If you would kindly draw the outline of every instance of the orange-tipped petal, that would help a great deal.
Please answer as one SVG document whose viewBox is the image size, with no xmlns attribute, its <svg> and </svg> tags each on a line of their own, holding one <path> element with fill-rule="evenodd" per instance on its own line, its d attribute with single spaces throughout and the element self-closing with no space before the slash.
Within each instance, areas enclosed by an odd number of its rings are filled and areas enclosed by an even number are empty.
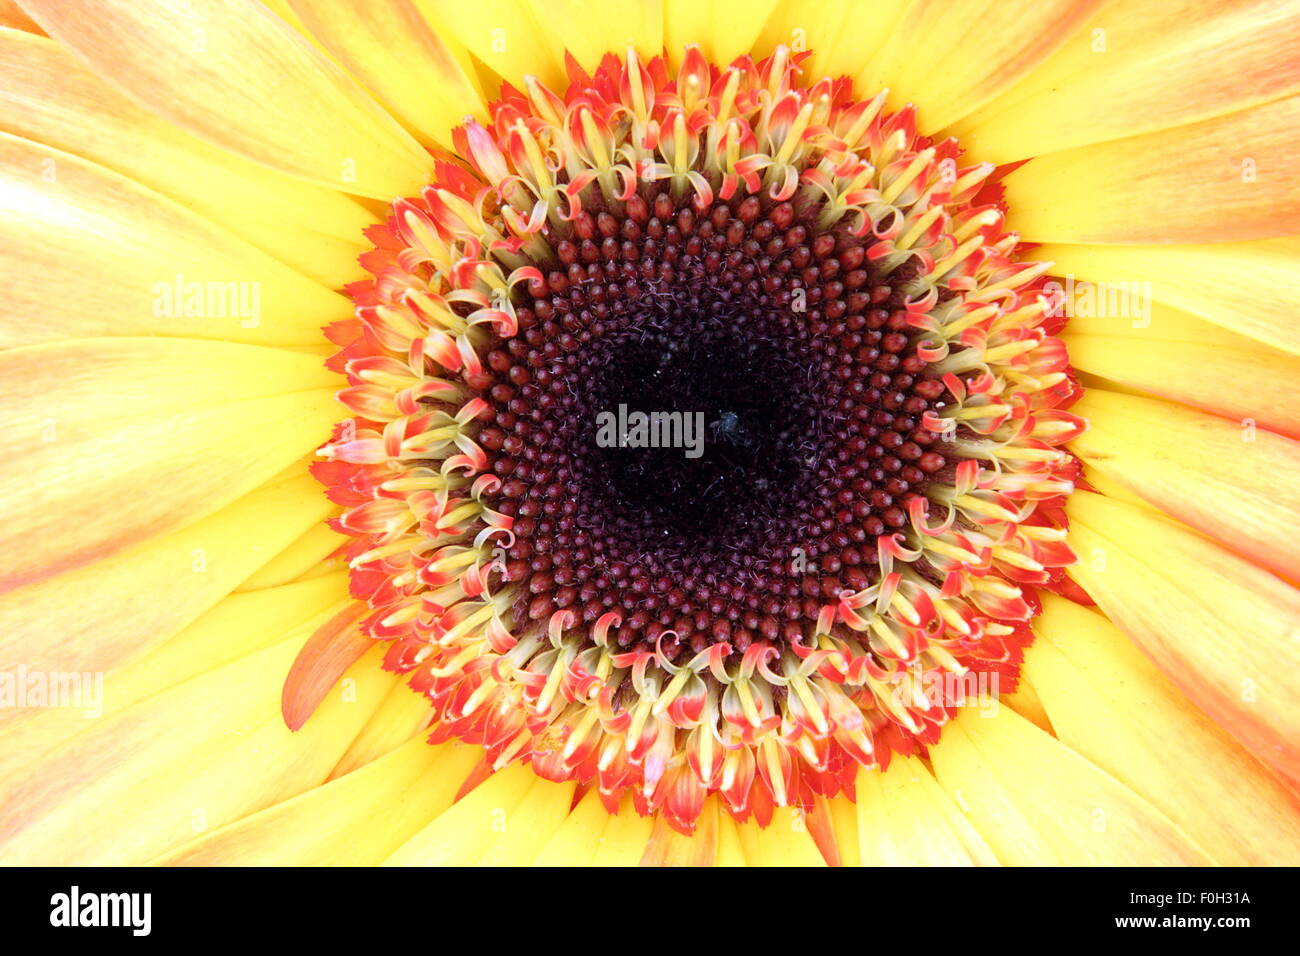
<svg viewBox="0 0 1300 956">
<path fill-rule="evenodd" d="M 0 262 L 0 281 L 7 293 L 6 309 L 0 315 L 0 348 L 77 337 L 146 335 L 226 339 L 265 345 L 320 345 L 320 326 L 349 316 L 348 300 L 281 263 L 177 203 L 86 160 L 0 132 L 0 242 L 7 252 Z"/>
<path fill-rule="evenodd" d="M 398 677 L 380 669 L 378 655 L 359 662 L 349 673 L 348 690 L 333 695 L 304 729 L 295 735 L 282 724 L 275 693 L 298 645 L 291 639 L 154 696 L 114 716 L 95 723 L 73 741 L 0 783 L 0 827 L 7 836 L 0 848 L 0 860 L 7 864 L 120 865 L 143 863 L 196 837 L 318 786 Z"/>
<path fill-rule="evenodd" d="M 1119 630 L 1098 613 L 1055 595 L 1043 595 L 1043 614 L 1033 625 L 1039 639 L 1027 650 L 1023 674 L 1034 681 L 1061 741 L 1122 781 L 1170 817 L 1219 863 L 1226 865 L 1279 865 L 1300 860 L 1300 800 L 1190 702 Z"/>
<path fill-rule="evenodd" d="M 305 476 L 261 488 L 205 519 L 105 561 L 0 596 L 0 659 L 21 662 L 34 669 L 81 672 L 105 670 L 138 656 L 168 639 L 223 599 L 243 580 L 309 527 L 323 520 L 332 510 L 313 478 Z M 0 708 L 0 721 L 15 712 Z"/>
<path fill-rule="evenodd" d="M 918 127 L 931 134 L 963 118 L 1027 76 L 1072 36 L 1100 4 L 1094 0 L 1056 0 L 1024 6 L 989 0 L 922 0 L 906 6 L 904 14 L 861 76 L 864 88 L 873 82 L 890 90 L 890 102 L 896 106 L 909 102 L 919 105 Z M 877 22 L 877 9 L 865 16 L 851 4 L 844 4 L 851 18 Z M 979 56 L 969 55 L 972 49 L 979 49 Z M 820 39 L 809 41 L 815 49 Z"/>
<path fill-rule="evenodd" d="M 162 117 L 201 138 L 260 163 L 322 185 L 387 201 L 417 191 L 427 180 L 433 164 L 428 154 L 351 79 L 275 14 L 251 0 L 104 0 L 95 17 L 87 17 L 81 3 L 64 0 L 29 0 L 25 9 L 49 34 L 88 63 L 92 70 Z"/>
<path fill-rule="evenodd" d="M 436 32 L 421 15 L 413 0 L 370 0 L 365 4 L 343 4 L 326 0 L 288 0 L 306 29 L 347 71 L 376 96 L 388 111 L 425 144 L 452 148 L 451 130 L 471 114 L 486 120 L 486 109 L 472 62 L 461 46 Z"/>
<path fill-rule="evenodd" d="M 155 865 L 178 866 L 371 866 L 380 863 L 403 842 L 451 805 L 459 782 L 482 757 L 474 748 L 450 743 L 432 748 L 418 739 L 359 770 L 204 835 L 151 862 Z"/>
<path fill-rule="evenodd" d="M 930 755 L 938 781 L 1005 865 L 1207 865 L 1208 859 L 1183 831 L 1132 790 L 1007 708 L 982 714 L 966 707 L 945 727 L 942 739 Z"/>
<path fill-rule="evenodd" d="M 1054 55 L 1019 84 L 951 129 L 974 154 L 998 164 L 1191 123 L 1276 99 L 1300 89 L 1300 13 L 1293 5 L 1257 0 L 1128 0 L 1121 4 L 1104 4 Z"/>
<path fill-rule="evenodd" d="M 1300 643 L 1297 639 L 1297 623 L 1300 619 L 1300 593 L 1268 572 L 1195 533 L 1150 511 L 1078 490 L 1068 502 L 1071 541 L 1082 560 L 1068 570 L 1105 612 L 1197 705 L 1255 755 L 1293 783 L 1300 782 L 1300 754 L 1295 741 L 1297 718 L 1293 678 L 1300 670 Z"/>
<path fill-rule="evenodd" d="M 1295 532 L 1300 525 L 1300 443 L 1258 428 L 1253 421 L 1230 421 L 1163 402 L 1091 388 L 1071 410 L 1087 418 L 1091 427 L 1070 446 L 1086 463 L 1179 520 L 1207 534 L 1256 562 L 1292 579 L 1300 579 L 1300 543 Z"/>
<path fill-rule="evenodd" d="M 0 529 L 0 593 L 98 561 L 211 514 L 258 487 L 317 446 L 340 411 L 328 386 L 338 383 L 314 355 L 210 341 L 151 338 L 118 338 L 54 343 L 0 352 L 0 405 L 8 426 L 0 440 L 0 454 L 10 465 L 0 476 L 0 500 L 6 501 L 6 518 Z M 249 443 L 249 429 L 258 428 L 262 441 Z"/>
<path fill-rule="evenodd" d="M 1063 337 L 1073 366 L 1121 387 L 1135 389 L 1238 420 L 1253 419 L 1259 426 L 1293 438 L 1300 437 L 1300 392 L 1293 385 L 1300 377 L 1300 359 L 1186 313 L 1154 302 L 1149 313 L 1109 317 L 1072 317 Z"/>
<path fill-rule="evenodd" d="M 357 258 L 364 250 L 361 231 L 377 220 L 352 197 L 274 172 L 188 134 L 130 101 L 127 97 L 82 66 L 72 54 L 47 38 L 14 31 L 0 31 L 0 66 L 6 81 L 0 92 L 0 129 L 94 162 L 181 203 L 330 289 L 362 277 Z"/>
<path fill-rule="evenodd" d="M 1003 178 L 1009 212 L 1008 225 L 1029 241 L 1073 243 L 1182 243 L 1262 239 L 1293 234 L 1300 219 L 1300 96 L 1293 96 L 1193 124 L 1035 158 Z"/>
<path fill-rule="evenodd" d="M 1286 238 L 1196 245 L 1086 245 L 1046 244 L 1035 250 L 1036 258 L 1054 262 L 1053 274 L 1092 282 L 1139 285 L 1120 286 L 1200 317 L 1222 327 L 1291 354 L 1300 354 L 1300 335 L 1296 331 L 1294 289 L 1300 288 L 1300 239 Z M 1231 275 L 1236 294 L 1224 296 L 1222 282 L 1224 275 Z"/>
</svg>

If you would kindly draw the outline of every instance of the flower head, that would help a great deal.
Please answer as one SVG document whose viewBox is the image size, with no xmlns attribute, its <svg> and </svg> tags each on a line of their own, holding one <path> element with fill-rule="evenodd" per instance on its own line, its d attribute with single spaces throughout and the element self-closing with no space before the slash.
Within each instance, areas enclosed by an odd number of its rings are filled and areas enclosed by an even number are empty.
<svg viewBox="0 0 1300 956">
<path fill-rule="evenodd" d="M 691 46 L 675 73 L 663 58 L 606 57 L 590 76 L 574 64 L 563 96 L 531 77 L 492 105 L 489 128 L 471 120 L 454 134 L 461 159 L 445 158 L 420 196 L 397 201 L 362 262 L 375 278 L 350 287 L 358 317 L 329 330 L 350 385 L 339 397 L 351 411 L 314 470 L 345 510 L 334 525 L 356 539 L 347 551 L 354 595 L 369 604 L 362 631 L 391 645 L 386 660 L 435 706 L 435 741 L 457 738 L 484 746 L 494 768 L 525 759 L 544 777 L 595 785 L 612 811 L 630 791 L 642 813 L 659 811 L 688 833 L 711 792 L 739 818 L 852 790 L 859 767 L 887 767 L 890 752 L 923 753 L 964 697 L 943 689 L 993 677 L 1013 689 L 1034 600 L 1020 584 L 1049 584 L 1071 560 L 1061 508 L 1078 466 L 1062 446 L 1083 428 L 1063 407 L 1078 395 L 1037 262 L 1018 262 L 984 165 L 958 166 L 959 144 L 917 136 L 914 109 L 886 115 L 884 94 L 858 101 L 845 81 L 805 83 L 789 50 L 717 67 Z M 692 456 L 657 440 L 696 420 L 710 425 Z M 627 448 L 626 408 L 665 430 Z M 597 422 L 613 408 L 624 410 L 618 441 L 603 440 Z"/>
<path fill-rule="evenodd" d="M 799 0 L 717 3 L 550 0 L 288 0 L 103 0 L 93 15 L 60 0 L 0 4 L 0 273 L 13 291 L 0 315 L 0 391 L 13 467 L 0 476 L 0 641 L 21 670 L 0 673 L 0 859 L 25 862 L 512 863 L 1256 863 L 1295 859 L 1300 847 L 1294 703 L 1299 566 L 1293 335 L 1300 14 L 1286 5 L 1053 1 L 1027 7 L 904 0 L 871 9 Z M 73 675 L 89 722 L 62 705 Z"/>
</svg>

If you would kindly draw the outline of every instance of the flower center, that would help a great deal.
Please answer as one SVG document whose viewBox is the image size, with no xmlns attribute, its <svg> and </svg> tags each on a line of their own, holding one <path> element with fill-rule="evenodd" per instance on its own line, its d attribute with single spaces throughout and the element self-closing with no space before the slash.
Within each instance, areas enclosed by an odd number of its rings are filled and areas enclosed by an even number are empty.
<svg viewBox="0 0 1300 956">
<path fill-rule="evenodd" d="M 751 195 L 701 209 L 661 188 L 612 208 L 585 210 L 574 220 L 570 237 L 554 239 L 556 257 L 520 298 L 517 335 L 494 342 L 486 357 L 493 381 L 481 390 L 494 415 L 477 437 L 503 484 L 486 498 L 495 510 L 514 519 L 505 580 L 519 584 L 515 618 L 538 621 L 570 607 L 589 625 L 611 610 L 624 618 L 615 638 L 618 647 L 658 649 L 674 662 L 724 641 L 741 655 L 757 640 L 798 642 L 812 629 L 826 602 L 879 581 L 878 537 L 906 527 L 908 502 L 924 494 L 930 476 L 948 469 L 951 446 L 923 423 L 927 411 L 937 421 L 946 389 L 917 351 L 919 332 L 908 324 L 904 290 L 915 268 L 881 276 L 867 257 L 873 241 L 845 226 L 819 231 L 814 208 Z"/>
<path fill-rule="evenodd" d="M 342 349 L 330 362 L 350 379 L 339 399 L 350 409 L 314 469 L 344 511 L 333 524 L 348 535 L 353 594 L 368 606 L 331 624 L 320 642 L 359 629 L 390 644 L 385 666 L 406 673 L 435 710 L 432 738 L 481 745 L 492 768 L 527 759 L 539 775 L 591 784 L 612 811 L 626 798 L 688 832 L 712 793 L 739 819 L 851 790 L 859 768 L 887 768 L 890 752 L 921 753 L 972 695 L 1012 691 L 1038 587 L 1056 587 L 1074 556 L 1065 544 L 1063 504 L 1078 466 L 1062 447 L 1082 426 L 1065 408 L 1078 392 L 1040 279 L 1046 265 L 1016 261 L 987 165 L 958 168 L 958 144 L 918 138 L 912 108 L 887 116 L 882 95 L 859 102 L 844 81 L 802 85 L 788 50 L 719 68 L 691 47 L 675 77 L 662 58 L 606 57 L 591 76 L 574 66 L 563 98 L 531 79 L 493 105 L 490 128 L 469 121 L 419 197 L 398 200 L 362 261 L 374 279 L 350 287 L 357 318 L 326 330 Z"/>
</svg>

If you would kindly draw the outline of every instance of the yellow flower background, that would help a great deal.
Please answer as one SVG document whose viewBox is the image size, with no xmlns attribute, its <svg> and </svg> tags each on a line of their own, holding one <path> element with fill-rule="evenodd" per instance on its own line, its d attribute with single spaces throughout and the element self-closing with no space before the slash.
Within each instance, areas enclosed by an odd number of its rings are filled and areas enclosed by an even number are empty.
<svg viewBox="0 0 1300 956">
<path fill-rule="evenodd" d="M 1300 862 L 1296 689 L 1300 684 L 1300 336 L 1300 3 L 1206 0 L 891 0 L 866 4 L 825 0 L 278 0 L 23 0 L 0 4 L 0 670 L 0 862 L 15 864 L 707 864 L 738 865 L 1295 864 Z M 366 229 L 431 179 L 431 148 L 454 149 L 450 131 L 528 75 L 563 90 L 566 52 L 584 66 L 628 48 L 678 64 L 692 42 L 715 64 L 784 46 L 806 51 L 805 76 L 850 76 L 860 98 L 888 88 L 891 109 L 915 103 L 921 133 L 959 138 L 966 160 L 1003 165 L 1007 222 L 1066 289 L 1074 316 L 1062 336 L 1087 393 L 1072 409 L 1090 428 L 1071 444 L 1085 483 L 1068 501 L 1073 582 L 1095 608 L 1045 592 L 1018 690 L 995 709 L 962 711 L 929 754 L 858 774 L 856 802 L 840 795 L 808 813 L 778 808 L 770 827 L 734 822 L 711 797 L 693 837 L 626 808 L 612 817 L 595 797 L 513 765 L 488 776 L 475 746 L 426 743 L 429 705 L 367 651 L 296 733 L 281 719 L 281 686 L 308 637 L 350 603 L 333 506 L 306 468 L 344 413 L 321 327 L 350 317 Z M 185 310 L 191 281 L 229 281 L 243 307 L 217 318 Z M 1089 283 L 1134 291 L 1142 308 L 1116 314 Z M 35 696 L 73 675 L 81 682 L 77 707 Z"/>
</svg>

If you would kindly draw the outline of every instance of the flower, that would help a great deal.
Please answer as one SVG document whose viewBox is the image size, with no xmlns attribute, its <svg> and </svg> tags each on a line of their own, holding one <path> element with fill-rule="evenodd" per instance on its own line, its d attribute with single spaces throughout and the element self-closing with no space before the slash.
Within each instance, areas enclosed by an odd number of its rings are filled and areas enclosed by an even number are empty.
<svg viewBox="0 0 1300 956">
<path fill-rule="evenodd" d="M 1298 670 L 1296 349 L 1285 325 L 1298 279 L 1295 83 L 1300 10 L 1269 5 L 1044 3 L 1027 12 L 952 0 L 860 11 L 829 3 L 411 3 L 108 2 L 96 17 L 54 0 L 25 0 L 0 21 L 4 268 L 3 393 L 15 466 L 6 472 L 0 638 L 15 666 L 0 675 L 0 860 L 55 863 L 1260 864 L 1300 859 L 1293 682 Z"/>
</svg>

